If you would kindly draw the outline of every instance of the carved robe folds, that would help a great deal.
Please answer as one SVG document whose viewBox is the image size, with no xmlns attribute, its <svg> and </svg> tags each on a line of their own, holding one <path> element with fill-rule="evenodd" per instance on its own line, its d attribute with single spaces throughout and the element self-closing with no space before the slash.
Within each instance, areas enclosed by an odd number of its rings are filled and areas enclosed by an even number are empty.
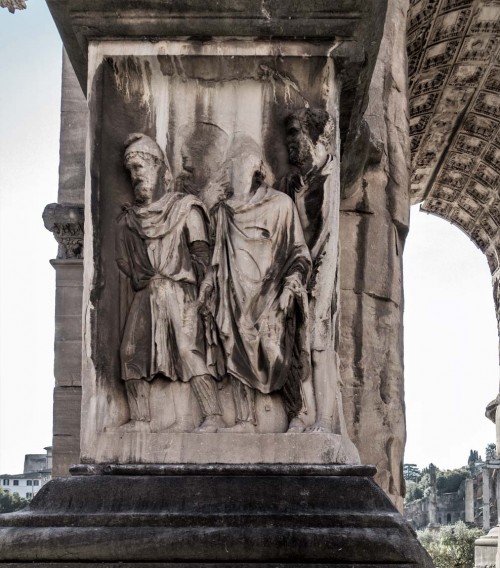
<svg viewBox="0 0 500 568">
<path fill-rule="evenodd" d="M 164 197 L 146 207 L 132 207 L 126 210 L 118 225 L 117 249 L 116 256 L 119 267 L 131 279 L 135 294 L 127 317 L 121 347 L 122 376 L 123 380 L 138 379 L 152 380 L 158 374 L 173 380 L 189 381 L 192 377 L 210 374 L 205 357 L 204 334 L 196 306 L 197 292 L 197 271 L 189 250 L 190 244 L 197 241 L 207 241 L 206 215 L 202 203 L 193 196 L 186 196 L 179 193 L 167 193 Z"/>
<path fill-rule="evenodd" d="M 248 202 L 243 204 L 230 200 L 221 206 L 217 214 L 216 241 L 213 262 L 216 280 L 218 303 L 216 318 L 226 356 L 227 372 L 247 386 L 266 394 L 283 388 L 289 376 L 293 356 L 298 357 L 297 365 L 307 366 L 309 351 L 307 336 L 307 300 L 296 301 L 290 313 L 279 309 L 279 301 L 286 277 L 297 273 L 304 282 L 309 275 L 311 262 L 296 209 L 289 197 L 263 184 Z"/>
<path fill-rule="evenodd" d="M 110 152 L 91 161 L 90 191 L 100 216 L 88 217 L 94 229 L 94 256 L 88 255 L 86 295 L 88 348 L 84 356 L 86 425 L 82 454 L 87 461 L 119 463 L 358 463 L 359 459 L 342 426 L 336 346 L 339 170 L 339 100 L 341 85 L 329 42 L 264 42 L 244 40 L 198 44 L 167 40 L 141 46 L 145 53 L 137 54 L 135 44 L 115 46 L 104 42 L 92 61 L 91 77 L 104 85 L 92 101 L 93 116 L 107 115 L 114 127 L 92 131 L 91 147 L 108 147 Z M 195 212 L 203 222 L 204 234 L 195 238 L 207 244 L 205 277 L 198 279 L 193 263 L 192 236 L 188 221 Z M 295 163 L 304 156 L 316 167 L 319 179 L 305 179 L 307 189 L 287 195 L 279 183 L 298 172 L 304 177 L 313 165 Z M 149 399 L 150 421 L 132 417 L 130 400 Z M 121 310 L 126 294 L 123 273 L 136 280 L 134 301 Z M 144 147 L 128 151 L 122 168 L 123 142 L 136 132 Z M 171 206 L 157 194 L 168 169 L 167 195 L 174 186 Z M 115 222 L 122 205 L 135 199 L 137 205 L 124 216 L 119 228 Z M 132 217 L 144 210 L 141 200 L 149 188 L 152 202 L 144 219 Z M 114 263 L 112 245 L 119 229 L 121 243 Z M 293 138 L 288 125 L 291 115 L 299 133 Z M 307 119 L 324 119 L 310 130 Z M 212 213 L 209 225 L 202 208 Z M 291 146 L 298 148 L 295 162 Z M 132 392 L 134 385 L 144 394 Z"/>
</svg>

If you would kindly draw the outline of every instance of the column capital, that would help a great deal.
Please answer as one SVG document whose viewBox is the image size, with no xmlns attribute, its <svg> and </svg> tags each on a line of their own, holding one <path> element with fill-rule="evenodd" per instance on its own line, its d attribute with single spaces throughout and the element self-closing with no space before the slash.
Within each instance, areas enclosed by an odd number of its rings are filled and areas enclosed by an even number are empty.
<svg viewBox="0 0 500 568">
<path fill-rule="evenodd" d="M 61 204 L 53 203 L 46 206 L 42 215 L 44 223 L 46 229 L 52 232 L 59 245 L 57 257 L 58 260 L 74 260 L 83 258 L 84 217 L 84 209 L 83 205 L 73 204 Z"/>
<path fill-rule="evenodd" d="M 7 8 L 10 13 L 15 13 L 15 9 L 20 10 L 26 9 L 26 1 L 28 0 L 0 0 L 0 8 Z"/>
</svg>

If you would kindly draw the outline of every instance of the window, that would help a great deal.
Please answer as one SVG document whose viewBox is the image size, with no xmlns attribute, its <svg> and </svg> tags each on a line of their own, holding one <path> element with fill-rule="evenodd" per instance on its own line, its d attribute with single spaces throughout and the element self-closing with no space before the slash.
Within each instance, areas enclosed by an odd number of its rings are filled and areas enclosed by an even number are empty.
<svg viewBox="0 0 500 568">
<path fill-rule="evenodd" d="M 13 483 L 14 486 L 18 486 L 19 484 L 19 480 L 15 479 L 14 478 Z"/>
<path fill-rule="evenodd" d="M 32 486 L 32 480 L 27 480 L 26 482 L 27 486 Z"/>
<path fill-rule="evenodd" d="M 26 492 L 26 499 L 31 499 L 32 497 L 32 493 L 28 492 L 27 494 Z"/>
<path fill-rule="evenodd" d="M 2 483 L 4 486 L 8 486 L 9 484 L 9 479 L 3 479 Z"/>
<path fill-rule="evenodd" d="M 39 484 L 39 480 L 33 480 L 33 486 L 38 486 Z"/>
<path fill-rule="evenodd" d="M 447 524 L 451 524 L 452 520 L 451 520 L 452 518 L 450 513 L 448 513 L 447 516 Z"/>
</svg>

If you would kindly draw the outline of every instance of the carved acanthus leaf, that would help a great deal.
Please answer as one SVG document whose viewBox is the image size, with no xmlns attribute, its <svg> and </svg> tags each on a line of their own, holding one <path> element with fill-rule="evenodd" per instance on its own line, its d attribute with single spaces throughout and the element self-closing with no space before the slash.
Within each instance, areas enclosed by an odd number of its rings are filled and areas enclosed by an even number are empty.
<svg viewBox="0 0 500 568">
<path fill-rule="evenodd" d="M 14 13 L 16 9 L 21 10 L 26 9 L 26 1 L 28 0 L 0 0 L 0 7 L 3 8 L 7 8 L 10 13 Z"/>
<path fill-rule="evenodd" d="M 44 224 L 47 229 L 52 232 L 59 245 L 57 259 L 83 259 L 84 217 L 84 208 L 80 205 L 59 204 L 54 203 L 46 206 L 43 215 Z"/>
</svg>

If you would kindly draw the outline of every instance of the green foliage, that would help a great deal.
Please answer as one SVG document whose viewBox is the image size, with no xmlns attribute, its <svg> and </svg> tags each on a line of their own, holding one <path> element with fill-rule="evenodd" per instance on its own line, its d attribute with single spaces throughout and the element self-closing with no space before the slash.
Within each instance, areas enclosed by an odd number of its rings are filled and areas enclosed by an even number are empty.
<svg viewBox="0 0 500 568">
<path fill-rule="evenodd" d="M 406 481 L 406 489 L 405 504 L 415 501 L 424 497 L 424 493 L 418 483 L 414 481 Z"/>
<path fill-rule="evenodd" d="M 422 470 L 420 477 L 418 481 L 406 481 L 406 486 L 405 505 L 406 505 L 416 500 L 421 499 L 428 496 L 430 492 L 430 476 L 428 468 Z"/>
<path fill-rule="evenodd" d="M 481 529 L 468 527 L 462 520 L 453 525 L 448 525 L 436 530 L 428 529 L 417 531 L 417 535 L 421 543 L 430 555 L 436 567 L 437 568 L 473 568 L 474 564 L 474 544 L 475 540 L 484 534 Z"/>
<path fill-rule="evenodd" d="M 454 493 L 458 491 L 463 481 L 469 476 L 469 472 L 467 468 L 461 468 L 459 469 L 440 471 L 438 470 L 437 474 L 436 485 L 438 494 L 450 493 Z"/>
<path fill-rule="evenodd" d="M 403 467 L 403 475 L 405 480 L 410 481 L 418 482 L 420 479 L 422 474 L 416 465 L 417 464 L 404 464 Z"/>
<path fill-rule="evenodd" d="M 30 503 L 25 499 L 18 496 L 20 495 L 15 495 L 0 489 L 0 513 L 7 513 L 19 510 L 27 506 Z"/>
<path fill-rule="evenodd" d="M 482 459 L 477 450 L 470 450 L 470 452 L 468 460 L 468 467 L 471 473 L 471 475 L 476 475 L 477 471 L 476 463 L 481 462 L 482 462 Z"/>
<path fill-rule="evenodd" d="M 467 467 L 451 470 L 442 471 L 432 464 L 427 467 L 422 469 L 418 480 L 409 480 L 406 484 L 407 492 L 406 490 L 405 505 L 418 499 L 429 496 L 431 492 L 432 478 L 435 474 L 436 480 L 436 489 L 438 496 L 447 493 L 453 493 L 458 492 L 463 481 L 470 476 L 470 471 Z"/>
<path fill-rule="evenodd" d="M 496 460 L 496 444 L 494 443 L 489 443 L 486 447 L 485 451 L 486 457 L 486 461 Z"/>
</svg>

